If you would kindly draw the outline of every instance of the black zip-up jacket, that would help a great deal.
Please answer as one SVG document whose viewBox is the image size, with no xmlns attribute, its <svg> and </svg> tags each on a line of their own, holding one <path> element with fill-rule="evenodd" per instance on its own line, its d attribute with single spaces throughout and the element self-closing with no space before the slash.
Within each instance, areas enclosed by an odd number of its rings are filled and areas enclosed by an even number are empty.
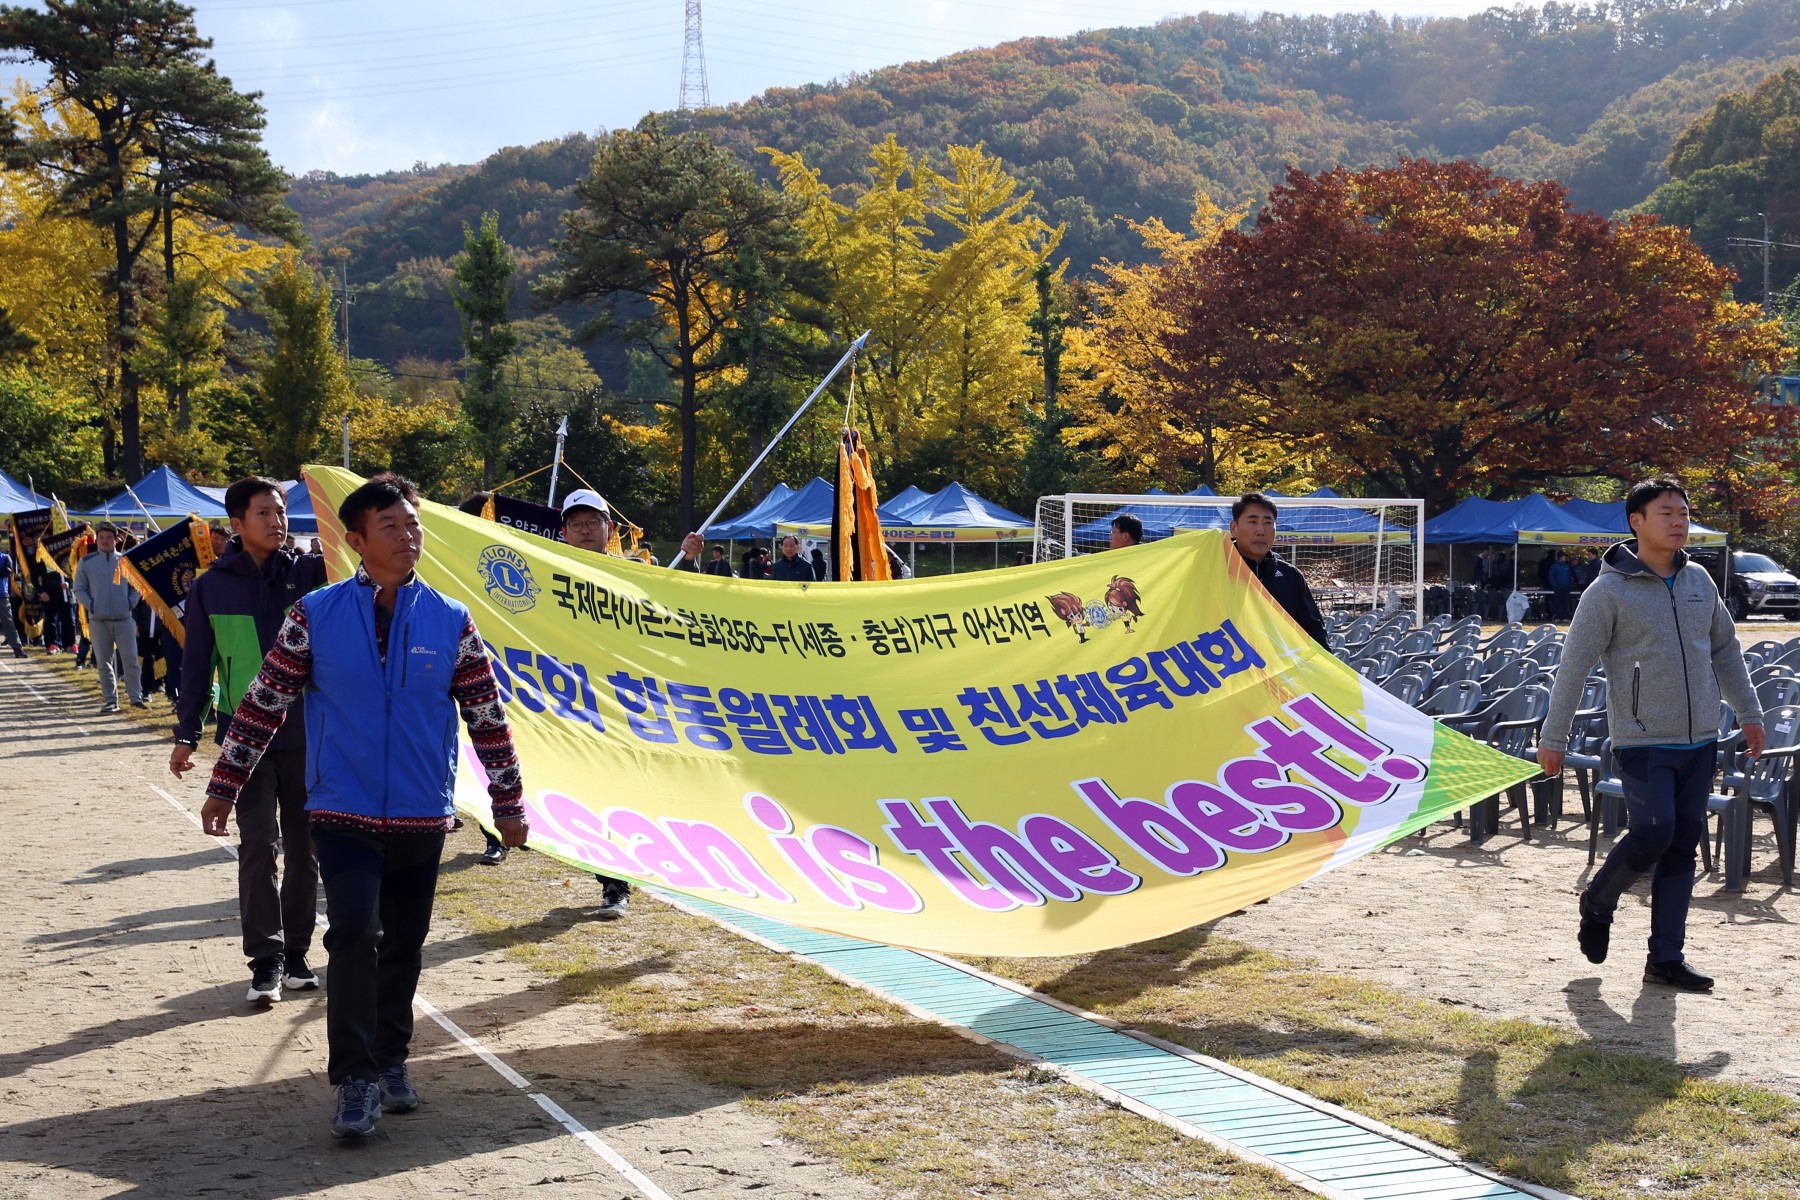
<svg viewBox="0 0 1800 1200">
<path fill-rule="evenodd" d="M 222 743 L 230 718 L 258 673 L 290 607 L 298 598 L 327 583 L 322 555 L 301 555 L 284 548 L 272 553 L 259 573 L 253 558 L 234 535 L 226 553 L 196 579 L 187 596 L 183 615 L 185 640 L 181 690 L 177 705 L 176 742 L 196 746 L 214 699 L 215 670 L 219 686 L 215 740 Z M 306 744 L 302 702 L 297 700 L 288 718 L 274 737 L 268 749 L 300 749 Z"/>
<path fill-rule="evenodd" d="M 1280 560 L 1272 553 L 1256 563 L 1243 555 L 1246 562 L 1251 564 L 1257 579 L 1296 623 L 1323 648 L 1330 650 L 1329 636 L 1316 602 L 1304 577 L 1296 567 Z"/>
<path fill-rule="evenodd" d="M 770 570 L 769 578 L 788 581 L 817 582 L 817 577 L 812 563 L 806 558 L 797 555 L 791 559 L 781 556 L 776 558 Z"/>
</svg>

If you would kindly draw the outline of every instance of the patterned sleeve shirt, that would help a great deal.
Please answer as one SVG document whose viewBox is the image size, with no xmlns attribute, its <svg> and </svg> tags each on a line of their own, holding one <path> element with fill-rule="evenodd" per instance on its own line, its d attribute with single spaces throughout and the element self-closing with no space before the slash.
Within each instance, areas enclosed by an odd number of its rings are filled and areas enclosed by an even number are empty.
<svg viewBox="0 0 1800 1200">
<path fill-rule="evenodd" d="M 312 675 L 312 656 L 305 600 L 293 604 L 260 671 L 233 715 L 207 790 L 207 795 L 234 804 L 293 702 L 303 693 Z M 477 756 L 487 776 L 494 820 L 524 817 L 521 774 L 497 683 L 476 626 L 470 617 L 461 634 L 451 690 Z M 355 827 L 380 828 L 382 819 L 358 814 L 312 810 L 311 817 L 323 823 Z M 439 828 L 450 829 L 454 818 L 445 815 Z"/>
</svg>

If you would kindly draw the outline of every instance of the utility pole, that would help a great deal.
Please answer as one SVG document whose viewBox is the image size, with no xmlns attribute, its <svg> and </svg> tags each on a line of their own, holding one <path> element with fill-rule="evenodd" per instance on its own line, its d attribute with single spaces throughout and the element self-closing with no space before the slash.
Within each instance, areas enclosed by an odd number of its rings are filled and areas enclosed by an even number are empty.
<svg viewBox="0 0 1800 1200">
<path fill-rule="evenodd" d="M 1762 305 L 1766 316 L 1773 315 L 1773 299 L 1771 275 L 1771 251 L 1775 248 L 1800 250 L 1800 244 L 1772 241 L 1768 213 L 1757 213 L 1763 222 L 1763 235 L 1760 239 L 1744 238 L 1728 238 L 1728 244 L 1738 246 L 1760 247 L 1762 254 L 1763 277 L 1762 286 Z"/>
<path fill-rule="evenodd" d="M 340 259 L 340 265 L 342 328 L 342 348 L 346 373 L 348 373 L 351 358 L 350 339 L 350 310 L 353 300 L 348 288 L 347 275 L 347 260 Z"/>
<path fill-rule="evenodd" d="M 680 90 L 677 111 L 687 112 L 710 106 L 710 101 L 701 31 L 701 0 L 685 0 L 685 29 Z"/>
</svg>

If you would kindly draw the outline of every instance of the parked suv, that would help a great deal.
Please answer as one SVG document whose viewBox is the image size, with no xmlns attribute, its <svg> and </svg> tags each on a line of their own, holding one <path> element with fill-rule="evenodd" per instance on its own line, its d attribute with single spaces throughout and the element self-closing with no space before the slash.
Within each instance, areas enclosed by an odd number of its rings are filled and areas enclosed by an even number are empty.
<svg viewBox="0 0 1800 1200">
<path fill-rule="evenodd" d="M 1767 555 L 1748 551 L 1734 551 L 1730 554 L 1731 568 L 1726 594 L 1729 607 L 1735 620 L 1742 621 L 1753 614 L 1776 615 L 1792 619 L 1800 615 L 1800 580 Z"/>
</svg>

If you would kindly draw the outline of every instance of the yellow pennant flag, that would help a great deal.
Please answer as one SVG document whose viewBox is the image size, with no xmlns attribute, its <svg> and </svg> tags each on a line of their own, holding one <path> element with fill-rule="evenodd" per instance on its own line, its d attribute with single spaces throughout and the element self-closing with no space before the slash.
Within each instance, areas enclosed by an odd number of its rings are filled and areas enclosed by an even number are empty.
<svg viewBox="0 0 1800 1200">
<path fill-rule="evenodd" d="M 935 579 L 862 584 L 720 579 L 592 555 L 425 502 L 422 579 L 470 608 L 491 652 L 522 762 L 533 848 L 579 864 L 807 926 L 882 942 L 960 954 L 1061 955 L 1123 945 L 1188 928 L 1312 878 L 1536 773 L 1533 767 L 1443 729 L 1322 652 L 1262 590 L 1222 532 L 1204 532 L 1074 560 Z M 344 578 L 356 565 L 331 514 L 361 479 L 336 468 L 306 468 L 333 578 Z M 457 786 L 459 806 L 487 821 L 481 770 L 465 744 Z"/>
</svg>

